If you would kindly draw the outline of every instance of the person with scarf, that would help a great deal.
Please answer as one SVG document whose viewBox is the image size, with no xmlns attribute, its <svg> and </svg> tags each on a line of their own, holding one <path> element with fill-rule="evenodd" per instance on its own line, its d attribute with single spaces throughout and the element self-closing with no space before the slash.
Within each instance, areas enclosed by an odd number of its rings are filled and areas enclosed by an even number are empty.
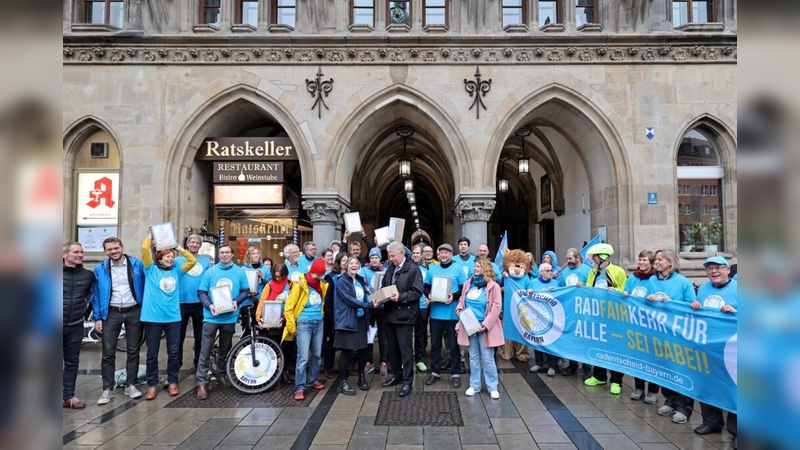
<svg viewBox="0 0 800 450">
<path fill-rule="evenodd" d="M 271 274 L 269 270 L 262 267 L 261 256 L 261 251 L 256 247 L 252 246 L 247 249 L 245 257 L 246 264 L 242 266 L 245 269 L 257 270 L 257 278 L 258 284 L 255 299 L 259 299 L 266 284 L 271 278 Z M 254 308 L 243 308 L 246 306 L 253 306 L 253 300 L 249 297 L 240 307 L 240 317 L 243 331 L 241 337 L 243 339 L 250 334 L 251 317 L 245 315 L 248 310 L 252 316 L 254 313 Z"/>
<path fill-rule="evenodd" d="M 631 295 L 643 298 L 647 297 L 650 278 L 655 274 L 655 270 L 653 266 L 655 255 L 652 251 L 646 250 L 642 250 L 638 256 L 638 263 L 636 271 L 630 274 L 626 282 L 623 294 L 627 296 Z M 641 400 L 644 394 L 644 403 L 654 405 L 657 403 L 660 386 L 652 382 L 648 383 L 646 396 L 644 393 L 645 385 L 645 380 L 638 378 L 634 378 L 635 384 L 635 388 L 630 397 L 631 399 L 636 401 Z"/>
<path fill-rule="evenodd" d="M 386 320 L 384 308 L 380 307 L 368 310 L 368 322 L 370 326 L 378 326 L 378 331 L 377 340 L 378 340 L 380 364 L 378 373 L 382 376 L 386 376 L 388 372 L 388 340 Z M 377 285 L 381 280 L 375 276 L 386 269 L 381 261 L 381 250 L 377 247 L 373 247 L 369 252 L 369 258 L 367 264 L 360 269 L 359 274 L 365 281 L 371 292 L 375 292 L 381 287 Z M 365 373 L 369 373 L 373 366 L 373 352 L 374 344 L 368 344 L 368 349 L 365 369 Z M 342 273 L 346 272 L 343 268 Z"/>
<path fill-rule="evenodd" d="M 284 329 L 285 323 L 283 316 L 285 304 L 290 290 L 291 284 L 288 278 L 288 270 L 284 263 L 277 263 L 272 269 L 271 278 L 269 282 L 265 285 L 258 303 L 255 315 L 256 322 L 259 329 L 264 331 L 266 335 L 279 341 Z M 280 327 L 274 328 L 264 328 L 262 324 L 263 312 L 265 302 L 273 302 L 276 301 L 281 301 L 281 316 L 282 318 Z M 282 382 L 286 384 L 290 383 L 290 368 L 296 363 L 296 349 L 293 342 L 283 342 L 281 346 L 284 356 L 284 369 L 281 375 Z"/>
<path fill-rule="evenodd" d="M 297 347 L 297 359 L 295 373 L 294 399 L 300 401 L 305 399 L 304 393 L 307 381 L 311 387 L 320 390 L 324 388 L 324 384 L 318 379 L 321 359 L 321 354 L 324 328 L 323 321 L 323 300 L 326 295 L 328 284 L 321 280 L 325 272 L 325 265 L 322 259 L 316 259 L 311 265 L 308 272 L 299 277 L 297 282 L 292 285 L 285 307 L 284 316 L 286 321 L 282 341 L 295 340 Z"/>
<path fill-rule="evenodd" d="M 365 310 L 374 308 L 373 303 L 369 301 L 367 283 L 359 274 L 361 267 L 360 261 L 355 257 L 349 257 L 345 262 L 345 272 L 336 275 L 334 291 L 335 324 L 334 347 L 341 350 L 339 362 L 338 381 L 337 389 L 339 393 L 351 396 L 356 394 L 355 390 L 347 383 L 348 371 L 352 364 L 354 354 L 358 361 L 356 367 L 362 367 L 366 364 L 367 338 L 368 325 Z M 360 389 L 365 391 L 370 388 L 362 371 L 358 371 L 358 385 Z"/>
<path fill-rule="evenodd" d="M 334 292 L 335 282 L 339 275 L 346 270 L 347 254 L 343 252 L 340 252 L 335 255 L 330 255 L 331 262 L 330 267 L 326 261 L 326 272 L 322 279 L 329 285 L 324 301 L 323 322 L 324 322 L 322 356 L 323 373 L 326 379 L 334 378 L 333 370 L 336 350 L 333 344 L 335 332 L 334 313 Z M 325 250 L 323 252 L 323 260 L 326 260 Z"/>
<path fill-rule="evenodd" d="M 495 361 L 494 348 L 504 344 L 504 336 L 500 317 L 502 306 L 501 289 L 495 280 L 495 272 L 490 261 L 484 257 L 479 257 L 476 261 L 473 271 L 473 276 L 465 282 L 462 291 L 456 310 L 456 315 L 460 316 L 466 308 L 470 308 L 482 326 L 480 331 L 470 336 L 459 322 L 457 333 L 458 344 L 469 347 L 470 369 L 470 376 L 469 387 L 464 394 L 468 396 L 473 396 L 481 390 L 481 370 L 484 377 L 491 399 L 499 399 L 497 367 Z"/>
<path fill-rule="evenodd" d="M 655 273 L 649 281 L 647 300 L 654 302 L 679 302 L 690 306 L 696 299 L 696 293 L 692 282 L 679 273 L 680 265 L 677 253 L 670 249 L 656 251 L 654 261 Z M 661 389 L 665 399 L 665 404 L 658 409 L 657 414 L 664 416 L 672 416 L 672 422 L 679 424 L 686 423 L 691 416 L 694 405 L 694 400 L 683 394 L 677 393 L 665 387 Z"/>
<path fill-rule="evenodd" d="M 178 385 L 180 365 L 179 353 L 181 320 L 179 280 L 196 265 L 197 259 L 188 251 L 179 245 L 176 249 L 187 261 L 178 267 L 175 263 L 175 252 L 172 248 L 157 251 L 154 262 L 152 251 L 152 234 L 149 233 L 142 243 L 142 260 L 145 271 L 145 285 L 140 319 L 143 325 L 147 348 L 146 369 L 148 389 L 145 395 L 145 400 L 152 400 L 156 398 L 158 381 L 158 358 L 162 333 L 166 334 L 168 391 L 170 396 L 177 396 L 180 392 Z"/>
<path fill-rule="evenodd" d="M 587 279 L 587 286 L 609 290 L 613 289 L 622 292 L 627 280 L 627 275 L 626 270 L 610 262 L 610 256 L 614 254 L 614 249 L 610 244 L 604 243 L 599 243 L 590 247 L 587 251 L 587 255 L 589 255 L 594 263 L 594 268 L 591 270 Z M 608 376 L 608 371 L 604 368 L 598 366 L 594 366 L 592 376 L 584 380 L 584 384 L 590 387 L 602 385 L 606 384 Z M 623 373 L 611 370 L 610 388 L 609 390 L 612 395 L 619 395 L 621 392 Z"/>
</svg>

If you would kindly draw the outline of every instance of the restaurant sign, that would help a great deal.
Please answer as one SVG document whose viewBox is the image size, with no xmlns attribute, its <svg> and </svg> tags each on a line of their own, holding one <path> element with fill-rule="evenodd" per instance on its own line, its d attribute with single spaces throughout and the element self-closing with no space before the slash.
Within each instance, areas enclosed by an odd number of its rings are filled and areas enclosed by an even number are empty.
<svg viewBox="0 0 800 450">
<path fill-rule="evenodd" d="M 237 162 L 213 161 L 213 173 L 214 183 L 282 183 L 284 180 L 284 166 L 283 162 Z"/>
<path fill-rule="evenodd" d="M 240 160 L 257 161 L 270 161 L 274 160 L 285 161 L 298 160 L 296 150 L 291 140 L 287 137 L 217 137 L 213 138 L 206 138 L 202 143 L 198 152 L 198 159 L 210 161 L 236 161 Z"/>
</svg>

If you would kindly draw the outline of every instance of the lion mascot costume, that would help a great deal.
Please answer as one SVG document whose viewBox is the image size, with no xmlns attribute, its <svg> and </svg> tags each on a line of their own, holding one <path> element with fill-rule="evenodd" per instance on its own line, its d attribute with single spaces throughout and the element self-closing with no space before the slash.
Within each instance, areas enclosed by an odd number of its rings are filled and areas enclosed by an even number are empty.
<svg viewBox="0 0 800 450">
<path fill-rule="evenodd" d="M 532 290 L 531 279 L 527 274 L 530 266 L 530 260 L 526 254 L 521 250 L 516 249 L 506 251 L 503 256 L 503 278 L 504 282 L 503 305 L 503 311 L 509 315 L 511 300 L 514 292 L 520 289 L 528 290 Z M 506 340 L 504 345 L 499 348 L 498 355 L 504 360 L 509 360 L 515 358 L 520 361 L 524 362 L 529 360 L 529 351 L 527 346 L 514 341 Z M 512 320 L 509 316 L 504 320 Z"/>
</svg>

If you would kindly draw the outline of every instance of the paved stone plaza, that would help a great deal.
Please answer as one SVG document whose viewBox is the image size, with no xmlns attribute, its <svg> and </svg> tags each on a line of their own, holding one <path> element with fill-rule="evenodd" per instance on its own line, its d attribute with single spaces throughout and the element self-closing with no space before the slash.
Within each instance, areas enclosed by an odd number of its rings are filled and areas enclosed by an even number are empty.
<svg viewBox="0 0 800 450">
<path fill-rule="evenodd" d="M 154 401 L 131 400 L 119 389 L 109 405 L 97 406 L 96 401 L 101 393 L 100 344 L 83 344 L 76 396 L 88 403 L 85 410 L 63 410 L 64 449 L 193 449 L 306 449 L 456 449 L 596 449 L 731 449 L 732 436 L 727 433 L 698 436 L 691 431 L 701 422 L 699 405 L 688 423 L 679 426 L 656 414 L 657 407 L 629 400 L 633 378 L 625 376 L 622 396 L 611 397 L 606 387 L 584 388 L 580 374 L 568 377 L 529 373 L 527 363 L 499 361 L 501 398 L 493 401 L 485 390 L 472 398 L 465 396 L 469 374 L 464 375 L 462 386 L 457 392 L 457 402 L 463 426 L 375 426 L 383 393 L 392 390 L 380 387 L 383 376 L 369 374 L 370 390 L 351 397 L 337 394 L 332 379 L 306 406 L 221 408 L 215 407 L 189 408 L 169 407 L 169 403 L 188 400 L 182 397 L 194 395 L 195 377 L 189 370 L 181 371 L 181 397 L 170 397 L 162 390 Z M 449 376 L 431 386 L 425 386 L 423 373 L 415 378 L 414 393 L 450 391 Z M 184 369 L 191 367 L 191 337 L 186 340 Z M 208 407 L 221 389 L 212 384 Z M 166 368 L 166 351 L 162 348 L 161 368 Z M 118 369 L 125 359 L 118 354 Z M 279 384 L 278 389 L 292 390 Z M 141 364 L 146 360 L 142 351 Z"/>
</svg>

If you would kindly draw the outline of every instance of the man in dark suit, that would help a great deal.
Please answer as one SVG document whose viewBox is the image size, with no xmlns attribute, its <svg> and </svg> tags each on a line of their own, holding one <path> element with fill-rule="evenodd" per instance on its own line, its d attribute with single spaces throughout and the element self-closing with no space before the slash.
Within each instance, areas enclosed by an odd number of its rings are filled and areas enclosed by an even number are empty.
<svg viewBox="0 0 800 450">
<path fill-rule="evenodd" d="M 389 347 L 388 352 L 393 375 L 391 379 L 381 384 L 385 387 L 391 387 L 402 383 L 402 387 L 399 393 L 400 398 L 409 395 L 412 389 L 414 364 L 413 359 L 413 330 L 419 314 L 419 300 L 423 290 L 423 282 L 421 274 L 416 263 L 406 256 L 404 244 L 393 240 L 387 247 L 388 256 L 390 263 L 383 278 L 382 287 L 394 284 L 399 292 L 392 296 L 384 305 L 387 323 L 387 330 Z"/>
</svg>

